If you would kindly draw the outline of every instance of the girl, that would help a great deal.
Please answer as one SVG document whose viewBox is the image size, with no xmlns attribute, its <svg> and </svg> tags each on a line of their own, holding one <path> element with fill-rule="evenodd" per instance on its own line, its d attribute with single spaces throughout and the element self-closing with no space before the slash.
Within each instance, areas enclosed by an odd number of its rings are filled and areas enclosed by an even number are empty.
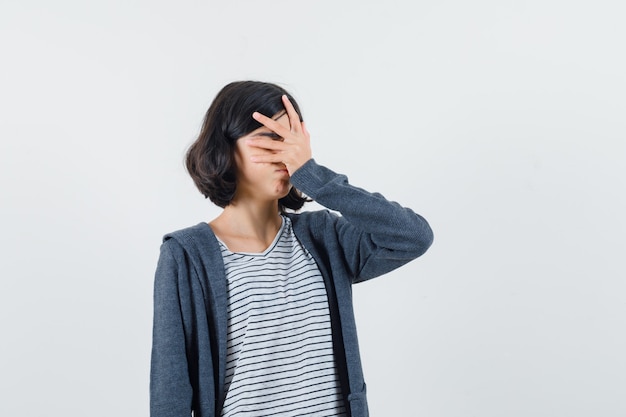
<svg viewBox="0 0 626 417">
<path fill-rule="evenodd" d="M 310 137 L 295 100 L 280 86 L 254 81 L 231 82 L 219 92 L 207 112 L 200 135 L 187 153 L 187 168 L 200 191 L 224 210 L 216 219 L 165 235 L 155 276 L 153 341 L 151 369 L 151 416 L 221 416 L 368 416 L 366 392 L 359 353 L 352 302 L 351 285 L 386 273 L 422 255 L 432 243 L 433 235 L 428 223 L 414 211 L 349 184 L 347 178 L 317 163 L 311 156 Z M 311 199 L 331 210 L 295 212 Z"/>
</svg>

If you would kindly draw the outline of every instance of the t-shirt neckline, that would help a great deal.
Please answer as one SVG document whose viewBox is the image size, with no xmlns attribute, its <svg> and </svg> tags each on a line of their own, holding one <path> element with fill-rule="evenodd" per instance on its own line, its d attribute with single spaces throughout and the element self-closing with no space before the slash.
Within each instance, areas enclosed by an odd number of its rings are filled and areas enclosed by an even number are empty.
<svg viewBox="0 0 626 417">
<path fill-rule="evenodd" d="M 226 244 L 216 235 L 215 236 L 220 245 L 228 252 L 232 254 L 249 256 L 258 257 L 263 257 L 269 255 L 276 246 L 278 242 L 286 227 L 287 219 L 285 216 L 281 215 L 282 222 L 280 227 L 271 243 L 264 251 L 260 252 L 244 252 L 234 251 L 230 250 Z"/>
</svg>

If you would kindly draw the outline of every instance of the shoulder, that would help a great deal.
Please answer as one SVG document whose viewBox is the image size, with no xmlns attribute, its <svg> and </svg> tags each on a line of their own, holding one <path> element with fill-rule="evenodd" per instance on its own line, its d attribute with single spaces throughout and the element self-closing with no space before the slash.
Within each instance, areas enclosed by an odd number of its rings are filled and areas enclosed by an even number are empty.
<svg viewBox="0 0 626 417">
<path fill-rule="evenodd" d="M 294 232 L 299 236 L 306 235 L 322 238 L 330 233 L 335 234 L 337 225 L 337 223 L 341 221 L 342 217 L 333 211 L 322 209 L 323 210 L 306 211 L 295 213 L 287 213 L 286 215 L 291 221 Z"/>
<path fill-rule="evenodd" d="M 199 223 L 199 224 L 181 229 L 165 234 L 161 246 L 161 262 L 164 266 L 171 265 L 175 265 L 189 271 L 193 270 L 197 273 L 202 270 L 210 276 L 220 273 L 223 268 L 222 254 L 217 239 L 212 231 L 211 227 L 206 223 Z"/>
<path fill-rule="evenodd" d="M 176 259 L 185 253 L 195 258 L 203 258 L 215 252 L 219 253 L 219 245 L 215 236 L 211 228 L 207 223 L 202 222 L 195 225 L 170 232 L 164 235 L 162 239 L 161 251 L 170 252 Z"/>
<path fill-rule="evenodd" d="M 171 241 L 176 242 L 183 246 L 197 240 L 206 240 L 215 237 L 210 227 L 207 223 L 202 222 L 195 225 L 170 232 L 163 236 L 163 243 L 166 244 Z"/>
<path fill-rule="evenodd" d="M 305 211 L 294 213 L 287 213 L 286 215 L 291 221 L 293 225 L 297 224 L 301 227 L 310 226 L 318 226 L 322 224 L 334 222 L 339 216 L 329 210 L 313 210 L 311 211 Z"/>
</svg>

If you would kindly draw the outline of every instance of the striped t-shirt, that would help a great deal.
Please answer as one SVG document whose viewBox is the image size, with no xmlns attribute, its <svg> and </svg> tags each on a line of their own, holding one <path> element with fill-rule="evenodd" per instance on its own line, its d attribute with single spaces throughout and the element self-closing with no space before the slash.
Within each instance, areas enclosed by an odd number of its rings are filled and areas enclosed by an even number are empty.
<svg viewBox="0 0 626 417">
<path fill-rule="evenodd" d="M 346 416 L 340 388 L 339 378 L 334 360 L 328 303 L 323 279 L 312 256 L 295 237 L 289 218 L 284 216 L 282 226 L 272 244 L 263 253 L 233 253 L 220 241 L 226 272 L 229 302 L 228 313 L 228 334 L 226 376 L 226 396 L 222 412 L 223 417 L 296 416 Z"/>
</svg>

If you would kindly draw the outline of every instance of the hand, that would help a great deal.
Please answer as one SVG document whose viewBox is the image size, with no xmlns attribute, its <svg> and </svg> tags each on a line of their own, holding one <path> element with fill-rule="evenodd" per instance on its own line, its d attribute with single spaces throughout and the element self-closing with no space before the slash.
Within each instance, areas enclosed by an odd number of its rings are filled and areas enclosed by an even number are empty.
<svg viewBox="0 0 626 417">
<path fill-rule="evenodd" d="M 253 113 L 252 117 L 260 123 L 278 135 L 281 138 L 277 140 L 271 138 L 258 136 L 247 139 L 247 143 L 251 146 L 270 151 L 261 155 L 255 155 L 251 157 L 251 161 L 259 163 L 281 163 L 285 165 L 290 176 L 313 156 L 310 145 L 310 135 L 306 128 L 305 123 L 300 121 L 300 117 L 286 95 L 282 95 L 282 100 L 285 107 L 288 118 L 288 128 L 285 123 L 281 123 L 257 112 Z"/>
</svg>

